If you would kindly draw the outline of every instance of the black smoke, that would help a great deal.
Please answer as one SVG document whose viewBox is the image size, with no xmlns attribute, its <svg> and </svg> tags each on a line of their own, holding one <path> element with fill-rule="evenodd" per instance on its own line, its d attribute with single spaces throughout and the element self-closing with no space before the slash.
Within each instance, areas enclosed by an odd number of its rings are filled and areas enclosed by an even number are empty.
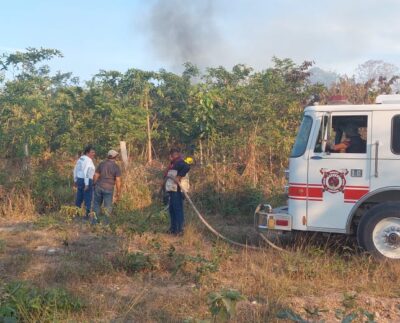
<svg viewBox="0 0 400 323">
<path fill-rule="evenodd" d="M 150 44 L 152 53 L 159 59 L 175 67 L 180 66 L 185 62 L 192 62 L 202 67 L 207 66 L 211 61 L 215 61 L 214 55 L 218 52 L 222 45 L 222 41 L 217 24 L 214 5 L 211 0 L 156 0 L 143 21 L 143 26 L 142 30 Z"/>
</svg>

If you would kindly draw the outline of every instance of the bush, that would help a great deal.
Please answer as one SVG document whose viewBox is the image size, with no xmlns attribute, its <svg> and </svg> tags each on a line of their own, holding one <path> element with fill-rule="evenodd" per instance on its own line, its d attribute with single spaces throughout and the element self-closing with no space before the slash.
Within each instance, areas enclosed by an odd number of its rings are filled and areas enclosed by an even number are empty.
<svg viewBox="0 0 400 323">
<path fill-rule="evenodd" d="M 218 192 L 215 187 L 209 184 L 203 191 L 196 196 L 201 202 L 203 208 L 207 209 L 207 212 L 213 214 L 219 214 L 223 216 L 233 216 L 240 217 L 243 221 L 252 220 L 254 211 L 257 205 L 265 201 L 265 197 L 263 191 L 258 188 L 254 188 L 248 185 L 244 184 L 242 186 L 227 190 L 223 192 Z"/>
<path fill-rule="evenodd" d="M 56 211 L 60 209 L 61 205 L 71 203 L 74 194 L 68 178 L 59 173 L 59 171 L 52 165 L 48 165 L 45 167 L 40 167 L 34 172 L 31 184 L 32 190 L 32 195 L 34 199 L 37 211 L 41 213 L 44 213 L 52 211 Z"/>
<path fill-rule="evenodd" d="M 116 259 L 117 266 L 122 268 L 130 273 L 134 273 L 142 271 L 147 271 L 156 269 L 158 266 L 157 264 L 158 260 L 155 255 L 151 255 L 145 254 L 141 252 L 137 252 L 133 253 L 126 253 L 120 256 Z"/>
<path fill-rule="evenodd" d="M 45 290 L 39 289 L 25 282 L 17 282 L 10 283 L 5 286 L 3 295 L 0 299 L 0 317 L 1 321 L 10 322 L 17 322 L 21 321 L 32 322 L 50 322 L 54 321 L 62 314 L 69 313 L 81 310 L 83 306 L 80 300 L 76 298 L 63 289 L 56 288 Z"/>
</svg>

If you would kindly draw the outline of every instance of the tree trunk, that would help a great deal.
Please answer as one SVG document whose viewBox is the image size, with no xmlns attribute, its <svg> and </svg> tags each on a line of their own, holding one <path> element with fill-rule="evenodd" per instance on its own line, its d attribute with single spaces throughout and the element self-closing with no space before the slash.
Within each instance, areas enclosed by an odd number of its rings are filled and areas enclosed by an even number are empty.
<svg viewBox="0 0 400 323">
<path fill-rule="evenodd" d="M 149 106 L 149 101 L 148 96 L 149 92 L 148 88 L 145 89 L 144 98 L 144 106 L 146 110 L 147 133 L 147 140 L 148 138 L 147 147 L 148 163 L 151 163 L 153 158 L 152 157 L 152 150 L 151 131 L 150 115 Z"/>
<path fill-rule="evenodd" d="M 124 141 L 120 141 L 121 157 L 124 164 L 124 167 L 127 168 L 129 163 L 128 159 L 128 155 L 127 151 L 126 142 Z"/>
<path fill-rule="evenodd" d="M 273 172 L 272 154 L 272 149 L 273 148 L 269 147 L 269 166 L 271 176 Z"/>
<path fill-rule="evenodd" d="M 30 168 L 30 164 L 29 149 L 28 143 L 25 143 L 24 146 L 24 154 L 23 167 L 23 171 L 25 172 L 29 172 Z"/>
<path fill-rule="evenodd" d="M 199 140 L 200 156 L 200 165 L 203 165 L 204 160 L 203 159 L 203 148 L 202 139 Z"/>
</svg>

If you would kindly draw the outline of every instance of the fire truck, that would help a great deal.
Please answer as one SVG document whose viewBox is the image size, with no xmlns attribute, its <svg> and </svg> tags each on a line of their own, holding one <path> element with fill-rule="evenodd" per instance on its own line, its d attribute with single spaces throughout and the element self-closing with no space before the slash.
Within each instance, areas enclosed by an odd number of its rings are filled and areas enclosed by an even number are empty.
<svg viewBox="0 0 400 323">
<path fill-rule="evenodd" d="M 364 105 L 338 104 L 307 106 L 289 160 L 289 168 L 286 172 L 288 200 L 287 205 L 273 209 L 269 204 L 263 204 L 255 214 L 255 224 L 259 231 L 271 230 L 288 231 L 309 231 L 356 235 L 359 246 L 378 258 L 400 259 L 400 95 L 379 95 L 374 104 Z"/>
</svg>

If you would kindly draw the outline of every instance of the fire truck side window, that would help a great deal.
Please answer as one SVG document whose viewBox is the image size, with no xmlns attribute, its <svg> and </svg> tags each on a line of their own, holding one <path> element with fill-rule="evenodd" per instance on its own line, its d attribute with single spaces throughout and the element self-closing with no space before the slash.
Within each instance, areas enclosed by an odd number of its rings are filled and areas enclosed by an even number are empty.
<svg viewBox="0 0 400 323">
<path fill-rule="evenodd" d="M 393 117 L 392 122 L 392 137 L 391 148 L 393 153 L 396 154 L 400 154 L 400 115 L 397 115 Z"/>
<path fill-rule="evenodd" d="M 332 116 L 332 125 L 330 131 L 327 147 L 331 153 L 366 153 L 366 144 L 367 134 L 368 116 L 358 116 Z"/>
</svg>

